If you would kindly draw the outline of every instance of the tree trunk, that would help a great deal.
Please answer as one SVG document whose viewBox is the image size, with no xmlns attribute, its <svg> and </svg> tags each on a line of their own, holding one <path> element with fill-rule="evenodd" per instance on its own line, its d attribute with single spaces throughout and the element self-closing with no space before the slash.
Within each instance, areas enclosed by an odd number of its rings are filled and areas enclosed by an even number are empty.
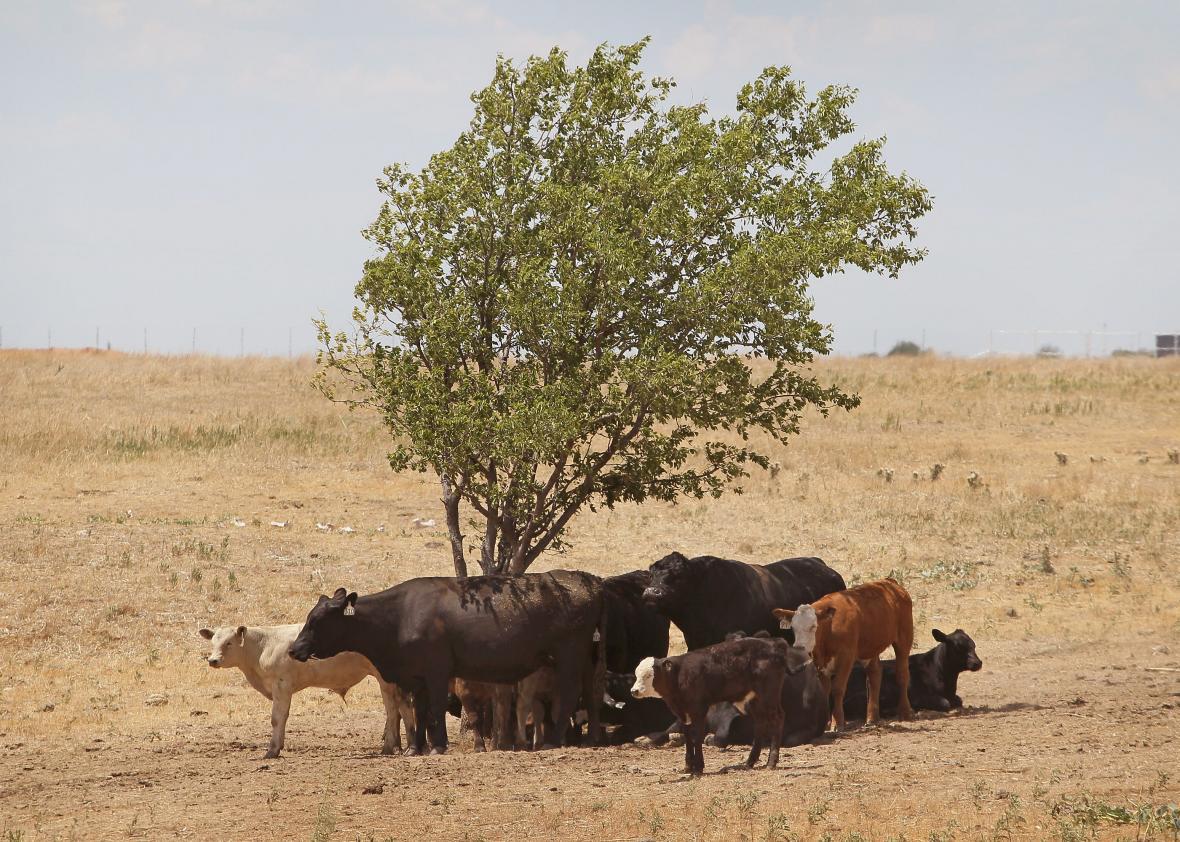
<svg viewBox="0 0 1180 842">
<path fill-rule="evenodd" d="M 444 506 L 456 577 L 461 578 L 466 578 L 468 574 L 463 544 L 463 536 L 460 527 L 459 505 L 461 497 L 461 491 L 454 486 L 446 476 L 439 478 L 443 491 L 443 501 Z"/>
</svg>

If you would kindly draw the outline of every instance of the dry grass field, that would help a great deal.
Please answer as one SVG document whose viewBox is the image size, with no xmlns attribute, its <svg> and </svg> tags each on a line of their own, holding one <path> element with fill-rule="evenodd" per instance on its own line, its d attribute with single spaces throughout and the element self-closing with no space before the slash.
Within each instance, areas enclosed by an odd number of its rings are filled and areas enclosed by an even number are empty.
<svg viewBox="0 0 1180 842">
<path fill-rule="evenodd" d="M 368 679 L 343 702 L 325 690 L 296 696 L 283 758 L 265 761 L 270 705 L 236 673 L 204 665 L 201 626 L 301 620 L 319 593 L 344 585 L 366 593 L 417 575 L 451 572 L 443 532 L 412 525 L 416 516 L 443 518 L 431 476 L 392 474 L 383 458 L 389 442 L 375 417 L 341 410 L 310 390 L 311 361 L 142 357 L 97 353 L 0 351 L 0 839 L 386 839 L 769 840 L 1175 839 L 1180 773 L 1180 469 L 1166 454 L 1180 444 L 1180 361 L 847 359 L 822 362 L 822 372 L 863 394 L 859 411 L 806 422 L 803 436 L 779 454 L 781 473 L 751 477 L 744 496 L 587 513 L 574 522 L 571 552 L 541 563 L 607 574 L 636 569 L 674 549 L 763 562 L 797 554 L 818 554 L 853 582 L 891 573 L 913 592 L 920 648 L 930 646 L 929 628 L 965 628 L 976 640 L 985 669 L 961 679 L 965 710 L 857 732 L 785 752 L 778 771 L 739 770 L 741 752 L 706 749 L 706 777 L 686 779 L 681 749 L 606 748 L 476 755 L 452 724 L 453 751 L 445 757 L 382 757 L 380 694 Z M 356 530 L 321 532 L 317 521 Z"/>
</svg>

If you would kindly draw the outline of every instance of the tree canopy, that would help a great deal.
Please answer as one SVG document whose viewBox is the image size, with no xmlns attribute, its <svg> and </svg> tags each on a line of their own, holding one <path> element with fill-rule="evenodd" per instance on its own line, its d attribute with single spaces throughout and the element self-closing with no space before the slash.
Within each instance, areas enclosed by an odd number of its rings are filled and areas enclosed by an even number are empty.
<svg viewBox="0 0 1180 842">
<path fill-rule="evenodd" d="M 804 409 L 854 408 L 859 399 L 815 378 L 807 364 L 830 349 L 831 331 L 813 318 L 808 281 L 853 267 L 893 276 L 925 255 L 913 245 L 916 222 L 932 205 L 924 186 L 885 167 L 882 139 L 858 140 L 839 155 L 825 149 L 852 131 L 853 88 L 829 85 L 811 97 L 786 67 L 769 67 L 738 93 L 735 115 L 712 118 L 704 105 L 669 105 L 672 80 L 646 77 L 637 67 L 647 40 L 621 47 L 599 46 L 585 66 L 572 66 L 559 48 L 519 65 L 501 56 L 490 85 L 472 95 L 474 114 L 466 131 L 417 173 L 392 164 L 377 183 L 385 201 L 365 235 L 376 249 L 356 287 L 355 332 L 333 334 L 322 320 L 319 385 L 331 398 L 378 410 L 394 437 L 391 466 L 438 473 L 457 576 L 467 575 L 464 527 L 477 528 L 482 571 L 521 573 L 547 549 L 559 549 L 568 523 L 581 508 L 737 491 L 751 464 L 766 467 L 769 457 L 749 443 L 754 430 L 784 444 L 797 432 Z"/>
</svg>

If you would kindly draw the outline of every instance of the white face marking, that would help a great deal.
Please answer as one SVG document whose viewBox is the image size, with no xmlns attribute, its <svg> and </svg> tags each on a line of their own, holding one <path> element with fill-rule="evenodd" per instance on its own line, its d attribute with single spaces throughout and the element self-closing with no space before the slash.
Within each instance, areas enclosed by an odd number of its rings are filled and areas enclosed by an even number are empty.
<svg viewBox="0 0 1180 842">
<path fill-rule="evenodd" d="M 747 707 L 750 702 L 751 701 L 756 698 L 756 693 L 751 690 L 740 700 L 734 702 L 734 705 L 737 710 L 743 714 L 747 713 Z"/>
<path fill-rule="evenodd" d="M 794 633 L 794 646 L 809 653 L 813 652 L 816 642 L 816 632 L 818 625 L 818 619 L 814 608 L 809 604 L 805 604 L 798 607 L 789 624 Z"/>
<path fill-rule="evenodd" d="M 661 698 L 654 688 L 654 657 L 647 657 L 640 662 L 635 671 L 636 680 L 631 689 L 632 695 L 637 698 Z"/>
</svg>

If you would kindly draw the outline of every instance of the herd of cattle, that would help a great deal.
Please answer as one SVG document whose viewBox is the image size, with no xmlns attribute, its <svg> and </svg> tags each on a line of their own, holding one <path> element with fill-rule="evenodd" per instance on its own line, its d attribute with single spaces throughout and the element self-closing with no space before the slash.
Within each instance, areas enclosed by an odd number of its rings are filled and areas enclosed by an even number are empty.
<svg viewBox="0 0 1180 842">
<path fill-rule="evenodd" d="M 792 558 L 765 565 L 672 553 L 646 569 L 603 579 L 584 572 L 562 570 L 516 576 L 424 577 L 362 597 L 341 587 L 330 597 L 321 595 L 302 625 L 200 629 L 212 643 L 209 666 L 239 668 L 252 686 L 272 701 L 272 737 L 266 757 L 280 755 L 292 696 L 306 687 L 324 687 L 342 695 L 370 674 L 379 682 L 386 713 L 382 753 L 400 752 L 403 719 L 411 754 L 446 751 L 445 714 L 462 715 L 474 734 L 475 750 L 550 747 L 579 743 L 665 742 L 682 732 L 689 774 L 704 772 L 702 746 L 710 733 L 715 745 L 750 744 L 748 766 L 768 747 L 768 768 L 775 768 L 780 748 L 812 741 L 830 727 L 843 730 L 847 719 L 911 718 L 913 709 L 951 710 L 963 704 L 956 691 L 959 673 L 983 666 L 967 633 L 932 631 L 937 645 L 926 653 L 910 655 L 913 639 L 912 601 L 904 588 L 891 578 L 847 588 L 842 577 L 818 558 Z M 681 630 L 689 652 L 668 658 L 670 622 Z M 878 656 L 891 646 L 896 660 L 881 662 Z"/>
</svg>

